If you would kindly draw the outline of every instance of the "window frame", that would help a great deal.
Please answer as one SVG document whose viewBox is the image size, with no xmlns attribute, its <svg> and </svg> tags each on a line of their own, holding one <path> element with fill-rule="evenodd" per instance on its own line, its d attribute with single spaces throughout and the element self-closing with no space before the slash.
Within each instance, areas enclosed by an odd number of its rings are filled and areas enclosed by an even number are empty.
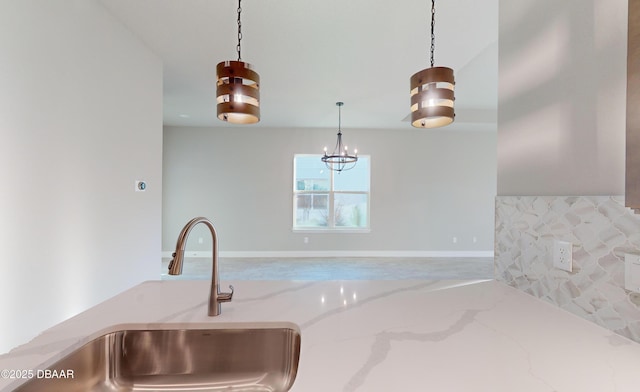
<svg viewBox="0 0 640 392">
<path fill-rule="evenodd" d="M 293 160 L 292 203 L 292 231 L 300 233 L 367 233 L 371 231 L 371 155 L 360 155 L 359 158 L 366 158 L 368 162 L 368 177 L 369 191 L 338 191 L 334 190 L 334 176 L 340 174 L 327 168 L 330 174 L 329 179 L 329 190 L 325 191 L 311 190 L 296 190 L 297 174 L 296 158 L 301 157 L 313 157 L 321 160 L 322 154 L 294 154 Z M 301 227 L 296 227 L 296 196 L 304 194 L 326 194 L 328 199 L 328 211 L 329 211 L 326 228 L 317 226 Z M 366 211 L 367 220 L 365 227 L 347 227 L 335 226 L 335 195 L 339 194 L 354 195 L 365 195 L 367 204 Z"/>
</svg>

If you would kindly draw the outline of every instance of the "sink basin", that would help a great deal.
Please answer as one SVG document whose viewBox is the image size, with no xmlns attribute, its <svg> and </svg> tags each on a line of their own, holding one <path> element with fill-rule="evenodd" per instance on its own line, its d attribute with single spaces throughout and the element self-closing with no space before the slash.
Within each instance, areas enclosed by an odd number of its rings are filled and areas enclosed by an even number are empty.
<svg viewBox="0 0 640 392">
<path fill-rule="evenodd" d="M 47 372 L 40 369 L 34 377 L 15 391 L 122 391 L 267 391 L 272 392 L 287 391 L 291 388 L 297 373 L 300 351 L 300 333 L 296 326 L 288 325 L 284 327 L 252 327 L 213 329 L 192 329 L 122 330 L 106 334 L 89 342 L 47 368 L 50 378 L 44 378 Z"/>
</svg>

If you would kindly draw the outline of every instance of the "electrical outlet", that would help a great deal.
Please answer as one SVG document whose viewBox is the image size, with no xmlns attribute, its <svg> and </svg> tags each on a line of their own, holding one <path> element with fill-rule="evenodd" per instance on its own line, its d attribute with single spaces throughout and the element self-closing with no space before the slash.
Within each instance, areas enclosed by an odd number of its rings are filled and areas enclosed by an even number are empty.
<svg viewBox="0 0 640 392">
<path fill-rule="evenodd" d="M 554 267 L 570 272 L 572 272 L 572 243 L 564 241 L 555 240 L 554 244 L 553 263 Z"/>
</svg>

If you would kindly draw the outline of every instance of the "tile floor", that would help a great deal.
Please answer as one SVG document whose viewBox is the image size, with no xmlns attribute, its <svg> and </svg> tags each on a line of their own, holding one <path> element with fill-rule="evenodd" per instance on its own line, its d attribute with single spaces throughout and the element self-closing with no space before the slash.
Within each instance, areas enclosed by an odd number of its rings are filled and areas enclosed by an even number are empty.
<svg viewBox="0 0 640 392">
<path fill-rule="evenodd" d="M 493 258 L 280 258 L 219 258 L 220 279 L 225 281 L 234 280 L 386 280 L 421 279 L 435 280 L 450 279 L 493 279 L 494 275 Z M 211 279 L 211 260 L 207 258 L 192 258 L 186 257 L 184 262 L 182 275 L 172 276 L 167 274 L 169 258 L 163 259 L 161 276 L 162 280 L 183 279 Z"/>
</svg>

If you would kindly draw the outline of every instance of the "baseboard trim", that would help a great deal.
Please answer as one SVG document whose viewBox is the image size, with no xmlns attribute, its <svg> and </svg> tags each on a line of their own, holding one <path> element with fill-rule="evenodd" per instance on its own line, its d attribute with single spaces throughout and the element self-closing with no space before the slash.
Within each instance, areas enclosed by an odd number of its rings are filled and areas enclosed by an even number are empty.
<svg viewBox="0 0 640 392">
<path fill-rule="evenodd" d="M 494 251 L 223 251 L 219 253 L 219 257 L 234 258 L 289 258 L 322 257 L 391 257 L 414 258 L 443 258 L 466 257 L 494 257 Z M 198 258 L 212 257 L 212 251 L 190 251 L 186 250 L 184 256 Z M 162 258 L 171 258 L 173 251 L 162 251 Z"/>
</svg>

